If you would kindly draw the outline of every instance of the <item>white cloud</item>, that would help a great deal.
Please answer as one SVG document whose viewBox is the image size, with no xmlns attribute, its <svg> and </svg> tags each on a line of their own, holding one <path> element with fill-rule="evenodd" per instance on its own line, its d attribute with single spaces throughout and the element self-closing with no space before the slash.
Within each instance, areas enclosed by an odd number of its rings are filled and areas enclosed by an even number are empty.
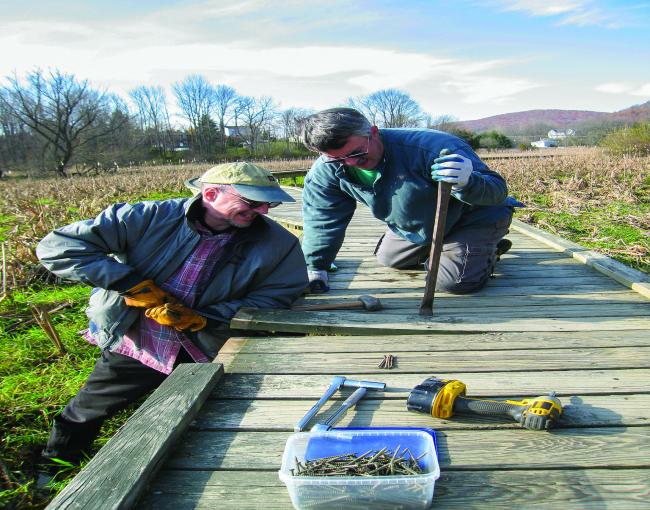
<svg viewBox="0 0 650 510">
<path fill-rule="evenodd" d="M 632 87 L 630 84 L 619 82 L 611 82 L 609 83 L 604 83 L 599 85 L 595 87 L 595 90 L 601 92 L 615 94 L 628 93 Z"/>
<path fill-rule="evenodd" d="M 627 23 L 627 17 L 623 15 L 621 8 L 604 10 L 603 8 L 594 6 L 593 0 L 564 1 L 558 0 L 493 0 L 496 4 L 500 5 L 505 12 L 522 12 L 534 17 L 556 17 L 559 25 L 590 26 L 601 26 L 607 28 L 620 28 Z"/>
<path fill-rule="evenodd" d="M 163 8 L 151 14 L 146 18 L 147 22 L 178 27 L 190 23 L 203 22 L 213 19 L 218 19 L 241 16 L 256 11 L 264 5 L 263 0 L 251 0 L 234 2 L 230 5 L 224 5 L 223 0 L 205 0 L 198 2 L 193 2 L 189 4 L 184 2 L 178 5 Z"/>
<path fill-rule="evenodd" d="M 636 89 L 632 91 L 631 90 L 631 94 L 638 96 L 649 98 L 650 98 L 650 83 L 647 83 Z"/>
<path fill-rule="evenodd" d="M 458 79 L 445 81 L 442 85 L 443 92 L 448 93 L 458 92 L 462 95 L 464 103 L 470 104 L 493 103 L 505 103 L 513 96 L 525 91 L 542 86 L 527 79 L 514 79 L 492 76 L 483 76 L 479 79 L 471 78 L 458 80 Z"/>
<path fill-rule="evenodd" d="M 572 25 L 581 27 L 590 26 L 601 26 L 607 28 L 614 29 L 623 27 L 625 23 L 620 19 L 616 19 L 616 16 L 609 15 L 598 9 L 588 9 L 579 11 L 569 14 L 558 22 L 561 25 Z"/>
<path fill-rule="evenodd" d="M 545 0 L 501 0 L 500 3 L 504 4 L 504 10 L 509 11 L 521 11 L 526 12 L 534 16 L 549 16 L 573 12 L 577 10 L 582 9 L 585 2 L 577 1 L 572 2 L 556 0 L 557 1 Z"/>
<path fill-rule="evenodd" d="M 650 83 L 646 83 L 639 86 L 636 84 L 620 82 L 610 82 L 601 84 L 595 87 L 596 91 L 613 94 L 625 94 L 643 97 L 650 97 Z"/>
<path fill-rule="evenodd" d="M 0 75 L 11 74 L 14 70 L 20 75 L 37 67 L 48 69 L 56 68 L 71 73 L 122 94 L 138 84 L 153 84 L 168 85 L 193 73 L 203 74 L 242 90 L 258 89 L 254 95 L 268 94 L 263 82 L 269 83 L 268 90 L 281 90 L 280 82 L 317 80 L 320 86 L 329 86 L 347 96 L 393 87 L 407 89 L 410 84 L 427 82 L 431 91 L 446 89 L 462 95 L 460 100 L 467 103 L 476 103 L 484 100 L 501 101 L 519 92 L 537 86 L 527 80 L 504 78 L 495 75 L 497 70 L 513 63 L 506 60 L 466 60 L 445 58 L 425 53 L 403 52 L 386 49 L 354 46 L 261 46 L 248 41 L 194 43 L 180 39 L 147 19 L 120 26 L 110 33 L 95 30 L 91 24 L 22 22 L 6 25 L 0 34 L 0 45 L 3 49 L 3 58 L 0 64 Z M 66 33 L 72 35 L 67 38 L 58 36 Z M 25 34 L 39 34 L 27 38 Z"/>
</svg>

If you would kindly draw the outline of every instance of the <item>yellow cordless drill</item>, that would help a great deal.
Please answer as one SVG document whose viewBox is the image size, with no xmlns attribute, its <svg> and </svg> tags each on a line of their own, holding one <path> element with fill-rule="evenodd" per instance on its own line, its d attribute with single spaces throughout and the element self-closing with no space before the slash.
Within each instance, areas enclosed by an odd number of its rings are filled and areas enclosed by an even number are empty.
<svg viewBox="0 0 650 510">
<path fill-rule="evenodd" d="M 445 380 L 434 377 L 430 377 L 417 386 L 411 391 L 407 400 L 407 406 L 408 410 L 419 412 L 430 415 L 436 418 L 449 418 L 455 413 L 465 413 L 485 415 L 511 417 L 524 428 L 534 430 L 546 430 L 552 427 L 562 414 L 562 406 L 560 400 L 555 396 L 555 392 L 551 392 L 548 396 L 541 396 L 533 399 L 497 401 L 469 398 L 465 397 L 466 388 L 465 384 L 457 380 Z"/>
</svg>

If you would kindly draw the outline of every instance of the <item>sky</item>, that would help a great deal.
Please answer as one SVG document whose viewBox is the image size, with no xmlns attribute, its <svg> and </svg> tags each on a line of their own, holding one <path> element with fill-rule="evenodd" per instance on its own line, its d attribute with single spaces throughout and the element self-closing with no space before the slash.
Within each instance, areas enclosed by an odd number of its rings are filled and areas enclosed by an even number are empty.
<svg viewBox="0 0 650 510">
<path fill-rule="evenodd" d="M 347 100 L 387 88 L 397 88 L 409 94 L 431 117 L 451 116 L 459 120 L 477 119 L 493 115 L 535 109 L 570 109 L 612 112 L 650 100 L 650 0 L 416 0 L 328 1 L 204 0 L 70 0 L 48 1 L 36 0 L 0 1 L 0 79 L 16 74 L 20 77 L 35 69 L 59 70 L 88 81 L 94 86 L 127 98 L 129 90 L 141 85 L 163 85 L 173 112 L 172 84 L 192 74 L 202 75 L 212 83 L 230 85 L 242 96 L 271 96 L 281 110 L 293 107 L 317 110 L 346 104 Z"/>
</svg>

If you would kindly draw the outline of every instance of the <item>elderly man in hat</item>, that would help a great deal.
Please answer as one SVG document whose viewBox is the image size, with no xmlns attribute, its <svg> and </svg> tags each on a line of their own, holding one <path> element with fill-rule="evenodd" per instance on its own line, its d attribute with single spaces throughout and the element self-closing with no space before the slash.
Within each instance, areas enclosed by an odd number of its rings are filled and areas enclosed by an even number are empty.
<svg viewBox="0 0 650 510">
<path fill-rule="evenodd" d="M 202 191 L 192 198 L 144 202 L 134 204 L 118 203 L 106 209 L 94 220 L 81 221 L 55 230 L 38 243 L 37 255 L 45 267 L 60 277 L 84 282 L 94 287 L 87 312 L 90 322 L 84 338 L 103 350 L 84 386 L 56 418 L 43 457 L 77 461 L 90 446 L 104 421 L 160 384 L 179 362 L 210 362 L 229 335 L 228 323 L 240 307 L 288 308 L 308 284 L 304 257 L 296 237 L 264 215 L 282 202 L 294 202 L 269 172 L 253 164 L 240 162 L 218 165 L 205 172 L 198 180 Z"/>
</svg>

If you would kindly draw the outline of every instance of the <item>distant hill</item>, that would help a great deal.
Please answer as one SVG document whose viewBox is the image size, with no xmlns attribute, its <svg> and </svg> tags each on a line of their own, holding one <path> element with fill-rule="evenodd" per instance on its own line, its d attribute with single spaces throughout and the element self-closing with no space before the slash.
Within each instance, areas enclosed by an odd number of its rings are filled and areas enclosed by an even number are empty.
<svg viewBox="0 0 650 510">
<path fill-rule="evenodd" d="M 482 132 L 490 130 L 495 130 L 507 133 L 517 132 L 528 127 L 541 124 L 560 129 L 567 128 L 574 128 L 581 124 L 595 121 L 610 122 L 608 121 L 629 122 L 650 121 L 650 101 L 642 104 L 632 106 L 614 113 L 580 110 L 561 110 L 557 109 L 533 110 L 498 115 L 475 120 L 454 122 L 455 126 L 475 132 Z"/>
</svg>

